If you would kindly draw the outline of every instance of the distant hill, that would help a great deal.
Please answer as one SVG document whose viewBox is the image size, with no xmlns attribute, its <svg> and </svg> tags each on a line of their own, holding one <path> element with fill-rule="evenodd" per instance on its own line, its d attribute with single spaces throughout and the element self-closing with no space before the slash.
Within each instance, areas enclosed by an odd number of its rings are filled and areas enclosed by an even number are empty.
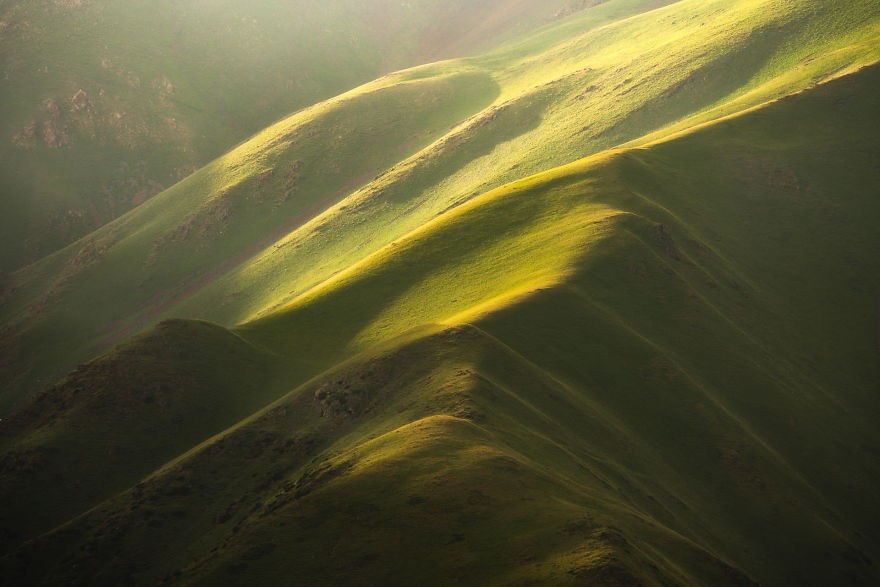
<svg viewBox="0 0 880 587">
<path fill-rule="evenodd" d="M 277 119 L 391 71 L 434 60 L 472 54 L 589 5 L 582 0 L 524 1 L 432 1 L 415 4 L 389 1 L 290 2 L 271 0 L 136 3 L 120 0 L 6 2 L 0 9 L 0 184 L 0 271 L 7 273 L 60 248 L 130 210 Z"/>
</svg>

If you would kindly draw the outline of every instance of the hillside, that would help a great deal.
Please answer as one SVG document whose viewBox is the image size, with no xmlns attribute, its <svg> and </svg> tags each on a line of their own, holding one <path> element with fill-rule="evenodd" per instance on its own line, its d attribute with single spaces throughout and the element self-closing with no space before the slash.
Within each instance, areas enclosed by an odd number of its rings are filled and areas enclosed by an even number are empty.
<svg viewBox="0 0 880 587">
<path fill-rule="evenodd" d="M 578 13 L 523 40 L 515 41 L 484 57 L 443 62 L 393 74 L 291 116 L 116 221 L 50 257 L 10 276 L 0 313 L 4 328 L 0 351 L 0 408 L 16 405 L 28 394 L 47 386 L 71 368 L 165 317 L 201 318 L 232 326 L 288 302 L 438 215 L 485 191 L 652 133 L 660 137 L 783 96 L 877 60 L 879 8 L 871 0 L 818 8 L 811 2 L 679 2 L 654 11 L 655 2 L 615 0 Z"/>
<path fill-rule="evenodd" d="M 486 51 L 500 42 L 594 3 L 574 0 L 427 1 L 414 4 L 384 0 L 318 2 L 255 0 L 244 4 L 230 0 L 133 2 L 125 0 L 35 0 L 0 4 L 0 177 L 0 272 L 8 273 L 64 246 L 130 210 L 279 118 L 402 67 Z"/>
<path fill-rule="evenodd" d="M 873 585 L 880 582 L 880 427 L 880 232 L 877 114 L 880 107 L 880 6 L 871 1 L 820 4 L 796 0 L 613 0 L 597 5 L 572 3 L 547 27 L 511 39 L 480 56 L 440 61 L 390 74 L 294 113 L 89 236 L 8 276 L 0 298 L 0 575 L 15 584 L 588 585 Z"/>
<path fill-rule="evenodd" d="M 876 293 L 880 288 L 875 221 L 880 210 L 870 186 L 878 184 L 877 137 L 863 122 L 876 111 L 880 69 L 874 66 L 780 101 L 655 144 L 605 153 L 487 193 L 442 216 L 289 306 L 229 332 L 197 323 L 170 323 L 76 372 L 43 397 L 60 409 L 4 421 L 6 490 L 45 490 L 45 504 L 65 504 L 66 480 L 76 474 L 80 488 L 106 488 L 106 501 L 50 532 L 32 523 L 25 536 L 43 534 L 4 560 L 4 576 L 56 582 L 152 582 L 340 584 L 410 581 L 476 584 L 874 584 L 878 579 L 876 422 L 879 375 Z M 126 406 L 141 399 L 118 396 L 119 382 L 99 383 L 103 364 L 122 361 L 135 377 L 165 365 L 156 382 L 199 373 L 179 359 L 201 349 L 207 361 L 246 378 L 262 373 L 293 390 L 230 429 L 217 418 L 214 433 L 179 457 L 149 430 L 172 414 L 183 430 L 202 413 L 174 402 L 204 402 L 194 382 L 176 384 L 166 413 L 138 409 L 143 431 L 124 435 Z M 52 455 L 84 454 L 63 435 L 75 432 L 106 467 L 116 456 L 103 448 L 111 438 L 123 454 L 146 443 L 167 454 L 168 464 L 127 471 L 129 489 L 118 494 L 97 474 L 59 470 Z M 210 358 L 231 342 L 233 353 L 258 353 L 244 365 Z M 83 404 L 72 389 L 87 380 L 99 401 Z M 125 356 L 152 357 L 143 370 Z M 340 349 L 356 354 L 340 363 Z M 172 345 L 152 342 L 171 335 Z"/>
</svg>

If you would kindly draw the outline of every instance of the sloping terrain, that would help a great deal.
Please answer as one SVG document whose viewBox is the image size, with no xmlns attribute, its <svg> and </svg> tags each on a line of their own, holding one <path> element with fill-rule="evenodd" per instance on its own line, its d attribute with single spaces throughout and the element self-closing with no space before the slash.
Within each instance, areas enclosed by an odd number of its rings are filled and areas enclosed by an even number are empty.
<svg viewBox="0 0 880 587">
<path fill-rule="evenodd" d="M 879 231 L 880 6 L 872 1 L 818 3 L 794 0 L 566 2 L 555 23 L 477 57 L 438 62 L 394 73 L 292 114 L 103 228 L 0 282 L 0 576 L 12 584 L 233 584 L 874 585 L 880 582 L 880 280 Z M 539 14 L 531 2 L 513 2 L 448 46 L 456 52 L 490 30 L 513 32 Z M 433 27 L 432 4 L 388 3 Z M 402 41 L 388 44 L 385 55 L 422 55 Z M 94 4 L 55 2 L 57 8 L 84 9 Z"/>
<path fill-rule="evenodd" d="M 879 7 L 872 1 L 849 2 L 844 6 L 775 0 L 731 2 L 691 1 L 668 4 L 630 0 L 616 0 L 585 10 L 483 57 L 443 62 L 393 74 L 300 112 L 270 128 L 117 221 L 7 279 L 0 315 L 4 324 L 0 352 L 1 407 L 11 407 L 73 367 L 165 317 L 203 318 L 231 326 L 281 306 L 448 210 L 495 187 L 624 143 L 679 131 L 808 87 L 877 60 Z"/>
<path fill-rule="evenodd" d="M 578 0 L 433 1 L 409 3 L 384 0 L 319 2 L 256 0 L 244 4 L 230 0 L 133 2 L 125 0 L 34 0 L 0 2 L 0 243 L 0 272 L 9 272 L 65 246 L 148 199 L 279 118 L 402 67 L 484 51 L 509 38 L 595 3 Z"/>
<path fill-rule="evenodd" d="M 880 384 L 877 295 L 880 281 L 876 155 L 880 139 L 874 131 L 880 70 L 873 65 L 794 95 L 663 140 L 600 154 L 490 191 L 450 210 L 274 311 L 229 331 L 200 322 L 171 321 L 76 371 L 37 401 L 55 408 L 32 407 L 2 421 L 4 504 L 24 503 L 16 492 L 40 492 L 44 518 L 13 517 L 18 507 L 9 505 L 2 515 L 18 525 L 2 574 L 16 581 L 65 583 L 354 584 L 400 583 L 662 585 L 871 585 L 880 580 L 877 413 Z M 172 423 L 204 435 L 181 450 L 160 433 Z M 64 470 L 55 454 L 93 458 L 94 473 Z M 118 451 L 158 455 L 165 465 L 134 458 L 120 471 L 107 441 Z M 67 488 L 77 474 L 82 514 L 64 510 Z M 193 406 L 209 406 L 203 384 L 214 381 L 219 413 L 208 418 Z M 226 423 L 268 397 L 290 390 L 231 427 Z M 150 380 L 165 392 L 149 403 L 140 391 Z M 101 470 L 118 474 L 111 488 L 99 476 Z M 144 418 L 135 428 L 125 413 Z"/>
</svg>

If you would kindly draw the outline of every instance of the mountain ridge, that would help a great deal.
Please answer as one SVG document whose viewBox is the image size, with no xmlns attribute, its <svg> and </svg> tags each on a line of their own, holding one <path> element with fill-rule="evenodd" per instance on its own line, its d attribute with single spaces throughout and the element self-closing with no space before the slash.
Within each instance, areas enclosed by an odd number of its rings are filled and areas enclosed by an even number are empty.
<svg viewBox="0 0 880 587">
<path fill-rule="evenodd" d="M 85 235 L 192 173 L 243 139 L 290 112 L 317 103 L 389 71 L 437 59 L 477 53 L 530 28 L 560 18 L 562 12 L 583 10 L 595 3 L 564 0 L 541 3 L 518 1 L 421 3 L 418 7 L 380 0 L 367 5 L 349 1 L 328 5 L 261 0 L 244 7 L 228 0 L 213 0 L 192 6 L 167 1 L 147 8 L 113 0 L 70 3 L 42 0 L 0 8 L 0 44 L 4 58 L 0 64 L 0 94 L 6 107 L 0 121 L 2 172 L 2 247 L 0 271 L 11 272 Z"/>
<path fill-rule="evenodd" d="M 880 577 L 877 414 L 880 373 L 877 330 L 879 184 L 876 132 L 880 14 L 868 1 L 834 8 L 803 2 L 688 0 L 630 18 L 616 18 L 648 3 L 613 0 L 487 56 L 428 65 L 387 76 L 271 129 L 175 188 L 180 196 L 163 217 L 161 196 L 79 245 L 15 274 L 2 309 L 5 375 L 27 378 L 87 360 L 112 338 L 158 322 L 29 399 L 20 389 L 0 421 L 2 575 L 27 583 L 372 584 L 420 581 L 428 584 L 871 585 Z M 195 294 L 170 313 L 138 314 L 194 284 L 178 278 L 195 266 L 205 276 L 273 233 L 264 226 L 298 221 L 311 204 L 316 215 Z M 628 126 L 635 136 L 606 148 L 588 140 L 575 149 L 569 133 Z M 349 153 L 380 159 L 377 176 L 356 170 L 325 185 L 315 178 L 329 170 L 341 174 Z M 690 43 L 651 47 L 651 31 L 682 21 Z M 394 135 L 375 136 L 368 113 L 395 96 L 410 109 L 375 112 Z M 654 71 L 662 59 L 670 60 L 668 86 L 645 88 L 633 74 Z M 16 360 L 42 352 L 30 376 Z M 267 209 L 284 210 L 284 219 L 258 218 Z M 85 302 L 107 306 L 81 317 Z M 278 206 L 287 189 L 300 196 Z M 188 250 L 194 259 L 168 263 Z M 589 118 L 604 105 L 608 118 Z"/>
<path fill-rule="evenodd" d="M 514 71 L 524 62 L 546 79 L 545 66 L 533 55 L 538 42 L 538 54 L 580 51 L 573 78 L 562 76 L 563 88 L 528 89 L 520 96 L 480 110 L 480 99 L 487 102 L 507 85 L 499 75 L 511 77 L 504 68 L 482 87 L 460 94 L 468 75 L 489 76 L 480 62 L 498 63 L 499 56 L 447 62 L 389 76 L 346 95 L 348 100 L 314 108 L 317 116 L 348 116 L 349 140 L 336 144 L 339 124 L 325 117 L 312 124 L 305 111 L 286 122 L 303 121 L 291 148 L 261 150 L 260 141 L 284 145 L 288 126 L 267 132 L 193 176 L 154 203 L 153 211 L 165 202 L 164 216 L 146 214 L 150 205 L 127 217 L 128 229 L 108 227 L 65 252 L 13 276 L 9 287 L 3 317 L 35 313 L 33 319 L 14 320 L 8 336 L 21 351 L 14 373 L 2 376 L 16 396 L 34 389 L 26 370 L 61 373 L 75 363 L 54 367 L 28 350 L 38 336 L 42 350 L 52 338 L 34 334 L 54 322 L 78 323 L 77 348 L 83 349 L 76 361 L 86 360 L 116 338 L 103 332 L 111 326 L 128 335 L 164 317 L 187 316 L 234 324 L 275 306 L 443 211 L 486 190 L 608 148 L 603 139 L 572 147 L 555 139 L 590 118 L 593 127 L 610 114 L 595 113 L 609 100 L 637 110 L 649 101 L 633 87 L 627 67 L 609 68 L 603 88 L 604 98 L 579 99 L 587 85 L 601 70 L 585 66 L 584 47 L 611 36 L 613 56 L 634 35 L 650 35 L 652 19 L 690 23 L 694 48 L 705 42 L 697 19 L 721 11 L 729 22 L 716 28 L 741 36 L 741 21 L 753 28 L 769 5 L 771 18 L 800 24 L 781 28 L 796 39 L 815 28 L 802 12 L 781 11 L 786 3 L 762 2 L 745 10 L 708 3 L 675 3 L 645 16 L 629 18 L 644 3 L 618 1 L 603 4 L 532 37 L 524 54 L 517 43 L 498 50 Z M 821 80 L 838 59 L 871 62 L 880 56 L 863 45 L 867 30 L 877 36 L 876 21 L 867 20 L 844 38 L 831 41 L 831 47 L 844 47 L 829 64 L 815 58 L 782 75 L 771 75 L 772 93 L 749 94 L 756 104 Z M 432 110 L 462 125 L 452 130 L 433 124 L 366 126 L 377 115 L 402 118 L 395 109 L 377 110 L 367 98 L 384 87 L 423 112 Z M 434 146 L 407 156 L 395 156 L 355 171 L 335 168 L 336 155 L 349 162 L 352 148 L 380 154 L 414 139 Z M 113 295 L 104 302 L 106 318 L 71 307 L 66 290 L 83 290 L 111 279 Z M 448 113 L 412 96 L 420 84 L 434 91 L 445 80 L 463 80 L 449 90 L 461 109 Z M 837 21 L 849 22 L 853 14 L 872 14 L 873 5 L 849 5 L 847 13 L 821 8 L 832 32 Z M 266 238 L 288 224 L 282 217 L 302 218 L 306 222 L 262 251 L 255 252 Z M 662 64 L 662 52 L 646 53 L 648 44 L 631 44 L 628 55 L 647 56 Z M 677 59 L 690 58 L 685 47 L 668 44 Z M 229 264 L 245 252 L 253 257 L 233 268 Z M 311 206 L 335 199 L 337 204 L 323 210 Z M 103 287 L 88 294 L 89 302 L 109 290 Z M 642 132 L 632 131 L 621 139 L 632 142 Z M 189 301 L 174 292 L 198 291 Z M 40 291 L 60 299 L 40 301 Z M 513 80 L 528 80 L 531 74 L 519 72 Z M 289 273 L 291 265 L 302 268 L 302 276 Z M 575 44 L 568 38 L 573 28 L 579 33 Z M 144 306 L 147 320 L 134 318 Z M 808 54 L 808 49 L 799 47 L 792 55 Z M 383 139 L 399 128 L 398 139 Z M 654 70 L 640 61 L 633 61 L 643 70 Z M 340 176 L 334 185 L 321 178 Z M 309 220 L 303 213 L 312 210 L 318 215 Z M 560 113 L 548 118 L 550 105 Z M 223 188 L 233 176 L 236 187 Z M 668 87 L 681 87 L 674 77 Z M 118 242 L 130 231 L 128 243 Z M 354 184 L 355 192 L 341 192 Z M 169 308 L 163 298 L 177 304 Z"/>
<path fill-rule="evenodd" d="M 820 583 L 844 576 L 853 584 L 870 584 L 877 543 L 872 535 L 870 481 L 878 476 L 866 451 L 843 459 L 839 447 L 822 444 L 829 433 L 842 445 L 877 444 L 871 425 L 878 375 L 875 340 L 854 333 L 853 320 L 874 324 L 861 308 L 873 299 L 869 283 L 849 292 L 845 276 L 828 281 L 855 301 L 829 308 L 841 323 L 825 333 L 831 341 L 850 341 L 840 355 L 811 356 L 822 338 L 796 334 L 832 324 L 805 325 L 793 316 L 823 281 L 824 271 L 861 236 L 826 238 L 809 257 L 819 273 L 779 272 L 789 254 L 810 240 L 813 222 L 828 222 L 825 202 L 844 196 L 868 203 L 869 193 L 823 191 L 854 169 L 873 178 L 869 159 L 877 140 L 859 129 L 859 116 L 874 107 L 878 70 L 874 67 L 646 148 L 607 153 L 476 199 L 425 228 L 454 247 L 473 248 L 446 231 L 474 234 L 465 222 L 565 226 L 552 214 L 495 214 L 493 207 L 525 206 L 576 219 L 568 228 L 582 239 L 583 209 L 623 210 L 608 238 L 600 235 L 590 248 L 566 243 L 579 261 L 555 286 L 539 286 L 529 295 L 455 322 L 400 331 L 399 336 L 345 360 L 324 358 L 331 371 L 301 372 L 297 389 L 170 465 L 61 530 L 38 538 L 21 556 L 58 557 L 55 580 L 71 580 L 63 564 L 99 565 L 81 576 L 115 578 L 134 571 L 137 577 L 215 583 L 234 577 L 269 583 L 281 572 L 318 582 L 421 576 L 415 567 L 399 567 L 388 558 L 418 526 L 394 522 L 416 507 L 425 528 L 448 528 L 450 547 L 473 542 L 463 563 L 448 563 L 427 533 L 407 550 L 433 577 L 458 578 L 468 583 L 526 581 L 701 584 Z M 388 300 L 389 274 L 407 277 L 394 288 L 436 300 L 439 295 L 406 286 L 408 279 L 429 284 L 437 269 L 421 277 L 409 275 L 406 261 L 362 267 L 360 281 L 340 278 L 345 294 L 327 292 L 235 331 L 259 348 L 282 349 L 283 379 L 296 378 L 289 361 L 313 361 L 363 329 L 339 330 L 329 319 L 353 297 L 369 308 L 369 290 Z M 742 250 L 762 246 L 715 231 L 708 241 L 689 232 L 688 219 L 724 203 L 701 226 L 769 241 L 761 226 L 787 227 L 788 237 L 762 264 Z M 393 257 L 467 267 L 467 258 L 438 251 L 427 235 L 414 234 L 388 252 Z M 207 554 L 186 561 L 161 549 L 144 551 L 144 533 L 167 537 L 170 527 L 213 528 L 202 535 L 183 532 L 180 537 Z M 834 113 L 834 122 L 780 143 L 779 129 L 844 97 L 851 108 Z M 740 225 L 728 216 L 750 218 L 750 202 L 727 196 L 751 191 L 765 202 L 766 219 Z M 698 179 L 706 183 L 688 190 L 731 184 L 705 202 L 673 194 Z M 870 235 L 870 214 L 854 225 L 850 205 L 826 230 L 850 226 Z M 529 231 L 482 230 L 479 239 L 522 240 L 528 252 Z M 780 184 L 768 153 L 793 166 L 799 181 Z M 861 368 L 859 391 L 843 384 L 843 356 Z M 519 483 L 544 506 L 521 504 L 504 489 Z M 691 151 L 704 153 L 700 175 L 668 163 L 692 160 Z M 866 149 L 858 161 L 838 147 L 857 135 Z M 516 537 L 526 554 L 499 548 L 498 532 Z M 757 165 L 751 177 L 724 166 L 745 157 Z M 486 557 L 503 557 L 512 574 L 503 574 Z M 877 261 L 861 260 L 877 288 Z M 496 512 L 509 512 L 518 523 L 508 531 Z M 292 549 L 300 554 L 296 570 L 281 561 Z M 209 489 L 214 474 L 237 489 Z M 528 275 L 542 270 L 526 256 L 519 260 Z M 441 308 L 427 311 L 416 323 L 446 316 Z M 590 499 L 567 493 L 571 487 L 589 487 Z M 303 338 L 323 321 L 323 339 Z M 832 175 L 818 175 L 814 159 L 822 159 Z M 336 557 L 310 559 L 308 553 L 332 552 Z M 411 488 L 407 494 L 390 491 L 392 484 Z M 863 475 L 864 485 L 849 484 L 852 475 Z M 754 557 L 756 543 L 772 555 Z M 779 223 L 792 210 L 803 218 Z M 814 284 L 797 294 L 791 283 Z M 651 401 L 632 404 L 651 388 Z M 331 515 L 338 503 L 355 504 Z"/>
</svg>

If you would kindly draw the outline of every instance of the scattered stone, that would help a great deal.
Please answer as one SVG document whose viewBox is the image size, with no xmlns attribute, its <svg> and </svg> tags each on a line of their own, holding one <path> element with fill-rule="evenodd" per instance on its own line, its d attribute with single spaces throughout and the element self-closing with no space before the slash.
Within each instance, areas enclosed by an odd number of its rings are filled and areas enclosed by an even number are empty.
<svg viewBox="0 0 880 587">
<path fill-rule="evenodd" d="M 315 393 L 314 397 L 322 417 L 329 417 L 336 420 L 350 418 L 361 415 L 368 407 L 369 395 L 365 389 L 354 389 L 343 387 L 342 382 L 331 383 L 327 382 L 320 386 Z"/>
<path fill-rule="evenodd" d="M 66 132 L 58 126 L 54 120 L 50 120 L 43 123 L 42 132 L 43 139 L 45 143 L 49 148 L 56 149 L 63 147 L 69 143 L 69 138 Z"/>
<path fill-rule="evenodd" d="M 38 126 L 37 121 L 32 121 L 20 131 L 12 136 L 12 142 L 17 146 L 24 149 L 30 149 L 36 146 L 36 138 Z"/>
<path fill-rule="evenodd" d="M 74 111 L 81 111 L 86 109 L 90 106 L 90 102 L 87 93 L 83 89 L 79 89 L 71 98 L 71 103 Z"/>
<path fill-rule="evenodd" d="M 168 95 L 173 95 L 175 92 L 175 87 L 171 81 L 168 77 L 164 75 L 154 80 L 153 83 L 154 88 L 158 89 L 163 98 Z"/>
<path fill-rule="evenodd" d="M 45 100 L 43 104 L 45 110 L 49 113 L 51 117 L 55 118 L 60 116 L 60 110 L 55 99 L 50 98 Z"/>
</svg>

